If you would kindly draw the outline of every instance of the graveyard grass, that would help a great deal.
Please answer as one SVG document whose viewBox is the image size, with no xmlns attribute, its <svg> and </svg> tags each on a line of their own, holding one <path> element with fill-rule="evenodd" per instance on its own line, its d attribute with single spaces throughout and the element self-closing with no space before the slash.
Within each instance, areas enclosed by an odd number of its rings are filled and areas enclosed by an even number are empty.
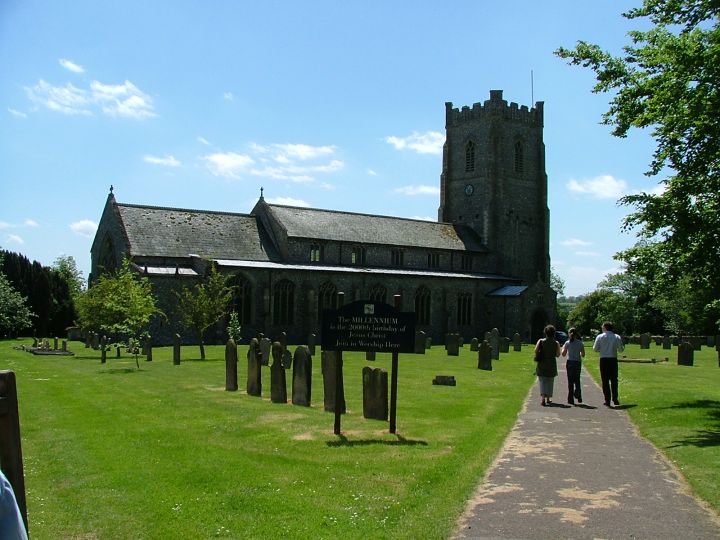
<svg viewBox="0 0 720 540">
<path fill-rule="evenodd" d="M 35 356 L 12 348 L 26 341 L 0 341 L 0 369 L 15 370 L 18 390 L 30 532 L 33 538 L 276 538 L 447 538 L 457 519 L 515 421 L 534 376 L 530 348 L 504 355 L 491 372 L 477 370 L 477 355 L 466 345 L 458 357 L 447 357 L 442 347 L 435 347 L 425 355 L 400 355 L 397 435 L 388 434 L 388 423 L 362 418 L 362 367 L 369 364 L 390 370 L 390 354 L 379 354 L 376 362 L 366 362 L 362 353 L 344 353 L 344 378 L 348 413 L 342 416 L 342 436 L 333 435 L 333 414 L 324 412 L 319 356 L 313 359 L 312 408 L 270 403 L 269 368 L 263 368 L 263 398 L 245 395 L 247 345 L 239 347 L 238 392 L 225 392 L 224 347 L 207 346 L 207 360 L 199 361 L 197 346 L 183 347 L 182 365 L 172 365 L 172 348 L 155 349 L 152 363 L 141 358 L 139 371 L 132 357 L 109 354 L 107 364 L 100 364 L 100 353 L 71 341 L 74 357 Z M 434 386 L 430 383 L 437 374 L 455 375 L 457 387 Z M 288 370 L 288 393 L 290 397 L 291 374 Z"/>
<path fill-rule="evenodd" d="M 694 351 L 694 366 L 677 366 L 677 347 L 664 351 L 661 346 L 651 344 L 649 350 L 641 350 L 639 345 L 627 345 L 622 355 L 632 359 L 669 358 L 668 362 L 661 361 L 655 364 L 620 362 L 619 367 L 619 396 L 621 405 L 628 413 L 642 435 L 652 443 L 671 461 L 687 481 L 694 493 L 705 501 L 716 513 L 720 515 L 720 498 L 717 493 L 720 482 L 720 371 L 717 352 L 713 348 L 703 347 L 701 351 Z M 597 353 L 590 352 L 584 364 L 599 385 L 600 381 Z"/>
</svg>

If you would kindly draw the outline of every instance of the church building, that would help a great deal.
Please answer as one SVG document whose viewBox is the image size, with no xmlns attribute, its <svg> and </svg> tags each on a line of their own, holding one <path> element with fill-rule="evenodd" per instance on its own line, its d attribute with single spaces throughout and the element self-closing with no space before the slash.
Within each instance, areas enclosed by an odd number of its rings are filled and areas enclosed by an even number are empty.
<svg viewBox="0 0 720 540">
<path fill-rule="evenodd" d="M 266 203 L 262 194 L 249 214 L 160 207 L 117 202 L 111 189 L 91 249 L 91 279 L 119 267 L 124 257 L 129 257 L 137 271 L 148 277 L 167 320 L 157 320 L 151 330 L 154 343 L 169 343 L 173 333 L 188 335 L 175 318 L 176 292 L 201 280 L 212 264 L 229 276 L 234 289 L 233 308 L 238 314 L 246 338 L 261 332 L 272 339 L 286 331 L 290 342 L 304 343 L 309 333 L 319 333 L 321 310 L 336 306 L 338 292 L 343 292 L 346 302 L 363 299 L 393 303 L 393 295 L 402 295 L 401 311 L 416 311 L 417 327 L 439 343 L 447 332 L 458 332 L 467 339 L 483 336 L 486 331 L 497 327 L 502 335 L 519 334 L 525 342 L 540 338 L 544 325 L 554 321 L 556 293 L 550 288 L 549 222 L 543 136 L 543 102 L 530 108 L 505 101 L 500 90 L 492 90 L 488 101 L 459 109 L 446 102 L 446 139 L 443 150 L 440 203 L 437 222 L 323 209 L 304 208 Z M 216 329 L 216 339 L 226 339 L 223 322 Z"/>
</svg>

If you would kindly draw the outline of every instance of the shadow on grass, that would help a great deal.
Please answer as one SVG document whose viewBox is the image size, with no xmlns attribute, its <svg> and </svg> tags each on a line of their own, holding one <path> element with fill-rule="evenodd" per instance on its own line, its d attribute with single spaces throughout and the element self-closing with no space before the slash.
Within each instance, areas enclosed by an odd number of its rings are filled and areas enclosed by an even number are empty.
<svg viewBox="0 0 720 540">
<path fill-rule="evenodd" d="M 362 446 L 377 445 L 400 446 L 426 446 L 429 444 L 425 441 L 408 439 L 396 434 L 397 440 L 373 439 L 366 439 L 350 440 L 344 435 L 340 434 L 337 441 L 329 441 L 325 444 L 330 447 L 347 447 Z"/>
<path fill-rule="evenodd" d="M 119 368 L 110 368 L 106 370 L 101 371 L 98 373 L 105 374 L 109 374 L 111 375 L 129 373 L 135 373 L 144 370 L 133 367 L 121 367 L 123 368 L 117 367 Z"/>
<path fill-rule="evenodd" d="M 693 435 L 674 441 L 675 444 L 669 446 L 669 448 L 684 446 L 692 446 L 703 447 L 720 446 L 720 401 L 712 400 L 695 400 L 697 401 L 682 402 L 664 409 L 682 409 L 687 408 L 704 410 L 708 418 L 708 428 L 697 430 Z"/>
</svg>

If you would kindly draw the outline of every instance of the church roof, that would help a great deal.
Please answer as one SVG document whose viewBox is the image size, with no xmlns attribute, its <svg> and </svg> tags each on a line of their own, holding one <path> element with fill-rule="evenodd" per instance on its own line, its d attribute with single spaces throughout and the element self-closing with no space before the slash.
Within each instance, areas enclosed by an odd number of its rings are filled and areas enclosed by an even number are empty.
<svg viewBox="0 0 720 540">
<path fill-rule="evenodd" d="M 367 244 L 380 244 L 404 247 L 416 247 L 434 249 L 486 251 L 478 235 L 469 227 L 421 220 L 375 215 L 287 206 L 271 204 L 267 206 L 274 217 L 286 229 L 288 237 L 304 238 Z"/>
<path fill-rule="evenodd" d="M 254 215 L 123 204 L 118 203 L 116 207 L 123 224 L 129 245 L 131 256 L 166 257 L 188 257 L 191 253 L 204 258 L 226 258 L 267 261 L 271 258 L 265 249 L 269 244 Z"/>
</svg>

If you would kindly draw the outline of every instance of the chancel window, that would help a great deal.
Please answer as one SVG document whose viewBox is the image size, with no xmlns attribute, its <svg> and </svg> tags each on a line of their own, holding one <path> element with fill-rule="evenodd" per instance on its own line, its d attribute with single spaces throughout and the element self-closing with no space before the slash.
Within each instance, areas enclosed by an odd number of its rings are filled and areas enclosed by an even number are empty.
<svg viewBox="0 0 720 540">
<path fill-rule="evenodd" d="M 524 169 L 524 151 L 522 143 L 519 141 L 515 143 L 514 152 L 514 169 L 516 173 L 522 173 Z"/>
<path fill-rule="evenodd" d="M 252 285 L 247 279 L 238 274 L 232 281 L 233 289 L 232 311 L 237 313 L 240 325 L 244 325 L 252 323 Z"/>
<path fill-rule="evenodd" d="M 275 284 L 273 298 L 273 324 L 278 325 L 282 325 L 293 324 L 294 320 L 294 284 L 288 280 L 281 280 Z"/>
<path fill-rule="evenodd" d="M 366 258 L 366 251 L 364 247 L 360 246 L 353 246 L 351 254 L 351 264 L 356 265 L 364 265 Z"/>
<path fill-rule="evenodd" d="M 429 288 L 422 286 L 417 289 L 415 296 L 415 311 L 417 324 L 428 325 L 430 324 L 431 303 L 431 294 Z"/>
<path fill-rule="evenodd" d="M 392 266 L 399 267 L 404 266 L 404 251 L 400 249 L 393 249 L 391 252 L 391 262 Z"/>
<path fill-rule="evenodd" d="M 324 246 L 317 244 L 312 244 L 310 250 L 310 262 L 322 262 L 324 259 Z"/>
<path fill-rule="evenodd" d="M 329 282 L 325 282 L 319 287 L 318 302 L 318 320 L 321 320 L 323 309 L 337 309 L 337 289 L 335 285 Z"/>
<path fill-rule="evenodd" d="M 475 169 L 475 144 L 473 140 L 468 141 L 465 147 L 465 172 L 473 172 Z"/>
<path fill-rule="evenodd" d="M 103 241 L 98 260 L 99 273 L 113 272 L 118 266 L 115 254 L 114 244 L 110 236 L 108 234 Z"/>
<path fill-rule="evenodd" d="M 427 263 L 429 268 L 439 268 L 440 264 L 440 258 L 439 253 L 428 253 L 428 263 Z"/>
<path fill-rule="evenodd" d="M 472 293 L 458 293 L 457 298 L 457 325 L 468 325 L 472 323 Z"/>
</svg>

